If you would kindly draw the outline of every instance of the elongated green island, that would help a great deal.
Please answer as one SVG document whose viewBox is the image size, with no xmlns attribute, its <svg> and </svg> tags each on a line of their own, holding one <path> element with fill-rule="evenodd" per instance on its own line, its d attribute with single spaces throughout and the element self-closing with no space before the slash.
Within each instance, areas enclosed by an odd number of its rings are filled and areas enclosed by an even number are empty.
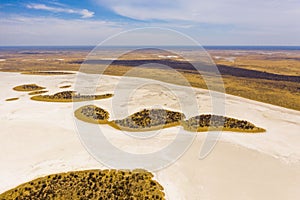
<svg viewBox="0 0 300 200">
<path fill-rule="evenodd" d="M 46 90 L 40 90 L 36 91 L 33 91 L 28 93 L 28 95 L 36 95 L 45 93 L 49 92 Z"/>
<path fill-rule="evenodd" d="M 0 200 L 19 199 L 17 200 L 34 199 L 51 199 L 55 200 L 70 199 L 94 200 L 121 199 L 119 200 L 128 199 L 152 199 L 161 200 L 165 199 L 165 195 L 163 191 L 163 188 L 157 181 L 153 180 L 153 173 L 143 170 L 132 170 L 134 171 L 126 170 L 96 170 L 75 171 L 64 173 L 54 174 L 39 178 L 23 184 L 1 194 L 0 195 Z"/>
<path fill-rule="evenodd" d="M 123 119 L 119 120 L 115 120 L 108 122 L 110 123 L 108 124 L 117 129 L 127 131 L 144 131 L 159 130 L 159 129 L 171 127 L 180 125 L 182 120 L 185 119 L 185 115 L 183 113 L 162 109 L 145 109 L 143 110 L 135 113 Z"/>
<path fill-rule="evenodd" d="M 60 88 L 70 88 L 72 86 L 70 85 L 64 85 L 62 86 L 58 87 Z"/>
<path fill-rule="evenodd" d="M 15 101 L 19 99 L 18 97 L 13 97 L 15 98 L 9 98 L 4 101 Z"/>
<path fill-rule="evenodd" d="M 132 114 L 124 119 L 120 119 L 109 121 L 109 113 L 103 109 L 93 105 L 88 105 L 80 108 L 75 111 L 75 117 L 83 121 L 91 123 L 100 124 L 107 124 L 111 126 L 116 129 L 126 131 L 139 132 L 155 130 L 177 126 L 182 126 L 185 130 L 193 132 L 216 131 L 216 130 L 223 131 L 243 132 L 250 133 L 254 133 L 265 132 L 266 130 L 262 128 L 258 127 L 251 123 L 245 120 L 241 120 L 228 117 L 221 116 L 208 114 L 203 114 L 198 116 L 192 117 L 186 121 L 184 113 L 182 113 L 163 109 L 144 109 L 141 111 Z"/>
<path fill-rule="evenodd" d="M 74 74 L 73 72 L 69 72 L 53 71 L 24 71 L 26 72 L 22 72 L 21 74 L 32 75 L 67 75 Z"/>
<path fill-rule="evenodd" d="M 223 131 L 247 132 L 265 132 L 265 129 L 258 127 L 253 124 L 249 122 L 244 120 L 240 120 L 232 118 L 222 116 L 207 114 L 197 116 L 193 117 L 185 121 L 182 121 L 182 126 L 183 126 L 185 130 L 197 132 L 210 131 L 218 130 Z"/>
<path fill-rule="evenodd" d="M 81 107 L 75 111 L 75 116 L 79 119 L 86 122 L 98 124 L 104 124 L 108 123 L 109 115 L 109 113 L 103 109 L 93 105 L 87 105 Z"/>
<path fill-rule="evenodd" d="M 13 88 L 13 90 L 25 92 L 29 92 L 34 91 L 45 89 L 46 88 L 35 84 L 23 84 L 25 85 L 20 85 Z"/>
<path fill-rule="evenodd" d="M 52 95 L 37 95 L 30 98 L 33 100 L 39 101 L 54 102 L 72 102 L 87 101 L 103 99 L 112 97 L 114 95 L 112 94 L 93 95 L 85 95 L 79 94 L 74 91 L 62 91 L 64 92 L 59 92 Z"/>
</svg>

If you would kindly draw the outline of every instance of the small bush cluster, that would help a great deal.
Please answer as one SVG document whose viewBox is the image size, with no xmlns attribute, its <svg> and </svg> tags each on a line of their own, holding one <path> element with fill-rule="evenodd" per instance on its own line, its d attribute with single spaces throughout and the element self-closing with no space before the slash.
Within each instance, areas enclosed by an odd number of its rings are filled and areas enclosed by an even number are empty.
<svg viewBox="0 0 300 200">
<path fill-rule="evenodd" d="M 109 113 L 105 110 L 99 107 L 92 105 L 85 105 L 87 106 L 83 106 L 76 110 L 74 114 L 77 118 L 83 121 L 89 122 L 98 124 L 98 123 L 102 124 L 104 123 L 108 123 L 109 115 Z"/>
<path fill-rule="evenodd" d="M 109 118 L 109 113 L 103 109 L 92 105 L 88 105 L 81 108 L 81 113 L 87 117 L 90 117 L 96 120 L 104 120 Z"/>
<path fill-rule="evenodd" d="M 13 88 L 14 90 L 19 91 L 23 91 L 27 92 L 29 91 L 33 91 L 45 89 L 45 87 L 39 86 L 35 84 L 23 84 L 25 85 L 20 85 Z"/>
</svg>

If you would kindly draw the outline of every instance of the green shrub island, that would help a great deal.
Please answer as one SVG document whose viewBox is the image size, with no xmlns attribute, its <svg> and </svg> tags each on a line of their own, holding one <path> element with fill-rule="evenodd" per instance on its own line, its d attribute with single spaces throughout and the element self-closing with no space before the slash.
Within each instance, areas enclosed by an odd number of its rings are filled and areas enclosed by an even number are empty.
<svg viewBox="0 0 300 200">
<path fill-rule="evenodd" d="M 116 120 L 109 122 L 109 125 L 113 126 L 113 127 L 121 130 L 132 131 L 158 130 L 159 129 L 175 126 L 180 125 L 181 121 L 185 118 L 185 115 L 179 112 L 172 111 L 161 109 L 145 109 L 143 110 L 135 113 L 125 118 L 120 120 Z"/>
<path fill-rule="evenodd" d="M 108 123 L 109 115 L 109 113 L 103 109 L 93 105 L 87 105 L 81 107 L 75 111 L 75 116 L 79 119 L 83 121 L 90 122 L 90 123 L 103 124 Z"/>
<path fill-rule="evenodd" d="M 82 95 L 73 91 L 62 91 L 64 92 L 59 92 L 52 95 L 39 95 L 31 97 L 32 100 L 40 101 L 55 102 L 72 102 L 87 101 L 103 99 L 112 97 L 114 95 L 112 94 L 94 95 Z"/>
<path fill-rule="evenodd" d="M 249 122 L 244 120 L 240 120 L 232 118 L 221 116 L 208 114 L 204 114 L 202 115 L 196 116 L 182 122 L 182 126 L 183 126 L 185 130 L 192 131 L 197 131 L 197 132 L 213 130 L 231 131 L 252 132 L 263 132 L 266 130 L 265 129 L 258 127 L 257 127 L 253 124 Z"/>
<path fill-rule="evenodd" d="M 26 71 L 28 72 L 23 72 L 20 74 L 33 75 L 65 75 L 76 74 L 72 72 L 68 72 L 54 71 Z"/>
<path fill-rule="evenodd" d="M 265 129 L 256 126 L 248 121 L 235 119 L 233 118 L 215 115 L 207 114 L 203 114 L 198 116 L 192 117 L 186 121 L 184 113 L 182 113 L 163 109 L 144 109 L 129 116 L 123 119 L 120 119 L 109 121 L 109 113 L 103 109 L 92 105 L 88 105 L 80 108 L 75 111 L 75 116 L 79 119 L 87 122 L 94 123 L 107 124 L 119 130 L 130 131 L 148 131 L 171 127 L 181 125 L 185 130 L 194 132 L 213 131 L 217 130 L 224 131 L 247 132 L 251 133 L 265 132 Z"/>
<path fill-rule="evenodd" d="M 54 174 L 39 178 L 23 184 L 1 194 L 0 195 L 0 200 L 28 200 L 26 199 L 35 200 L 60 200 L 64 199 L 85 200 L 106 200 L 111 199 L 122 200 L 126 199 L 130 200 L 147 199 L 154 199 L 161 200 L 165 199 L 165 195 L 163 191 L 163 188 L 157 181 L 153 180 L 153 174 L 144 170 L 135 170 L 131 171 L 127 170 L 86 170 L 84 171 L 77 171 L 64 173 Z"/>
<path fill-rule="evenodd" d="M 25 85 L 20 85 L 13 88 L 13 90 L 20 91 L 28 92 L 33 91 L 45 89 L 45 87 L 39 86 L 35 84 L 23 84 Z"/>
<path fill-rule="evenodd" d="M 36 95 L 45 93 L 49 92 L 46 90 L 41 90 L 37 91 L 33 91 L 28 93 L 28 95 Z"/>
</svg>

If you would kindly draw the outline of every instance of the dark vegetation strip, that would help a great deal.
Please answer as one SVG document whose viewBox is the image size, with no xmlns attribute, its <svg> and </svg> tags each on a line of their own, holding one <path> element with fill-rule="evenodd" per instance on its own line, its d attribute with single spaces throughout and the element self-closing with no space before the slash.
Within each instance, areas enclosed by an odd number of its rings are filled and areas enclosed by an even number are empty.
<svg viewBox="0 0 300 200">
<path fill-rule="evenodd" d="M 161 65 L 169 66 L 171 68 L 181 70 L 185 72 L 196 73 L 194 66 L 199 66 L 200 73 L 214 73 L 215 68 L 211 67 L 213 66 L 201 63 L 193 63 L 182 61 L 171 60 L 163 59 L 152 59 L 150 60 L 89 60 L 84 62 L 87 64 L 101 64 L 121 66 L 127 66 L 136 67 L 144 65 L 151 68 L 160 68 L 167 69 Z M 299 83 L 300 81 L 300 76 L 281 75 L 272 73 L 264 72 L 256 70 L 238 68 L 230 66 L 224 65 L 216 65 L 221 75 L 229 75 L 237 77 L 241 77 L 261 79 L 269 80 L 282 81 L 294 82 Z M 72 61 L 71 63 L 81 64 L 83 61 Z"/>
</svg>

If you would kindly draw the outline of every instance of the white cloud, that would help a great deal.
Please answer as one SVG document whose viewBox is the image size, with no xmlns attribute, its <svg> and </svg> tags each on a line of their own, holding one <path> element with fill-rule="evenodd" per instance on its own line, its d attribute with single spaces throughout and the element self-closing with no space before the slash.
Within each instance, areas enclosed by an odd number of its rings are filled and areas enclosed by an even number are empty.
<svg viewBox="0 0 300 200">
<path fill-rule="evenodd" d="M 95 12 L 92 12 L 86 9 L 82 9 L 84 10 L 80 10 L 80 14 L 82 15 L 82 18 L 89 18 L 93 17 L 94 13 Z"/>
<path fill-rule="evenodd" d="M 300 44 L 300 26 L 297 26 L 300 15 L 300 0 L 266 0 L 264 1 L 258 0 L 167 0 L 163 1 L 159 0 L 143 0 L 145 1 L 133 0 L 122 1 L 114 0 L 96 0 L 101 6 L 105 6 L 120 15 L 135 19 L 147 21 L 150 23 L 154 20 L 161 20 L 167 23 L 160 25 L 177 28 L 179 25 L 186 26 L 187 33 L 194 37 L 198 38 L 202 35 L 204 41 L 215 41 L 214 44 L 266 44 L 295 45 Z"/>
<path fill-rule="evenodd" d="M 117 33 L 123 30 L 119 25 L 113 22 L 87 19 L 86 20 L 78 19 L 62 19 L 50 17 L 38 17 L 11 16 L 0 19 L 0 46 L 3 45 L 95 45 L 102 41 L 108 37 Z"/>
<path fill-rule="evenodd" d="M 191 24 L 203 23 L 214 24 L 226 24 L 242 26 L 248 26 L 248 28 L 260 28 L 264 26 L 273 27 L 291 27 L 292 24 L 294 27 L 300 17 L 300 1 L 296 0 L 265 0 L 267 1 L 255 0 L 250 1 L 248 0 L 165 0 L 163 5 L 160 0 L 147 0 L 143 1 L 131 0 L 124 1 L 112 0 L 97 0 L 101 5 L 109 8 L 120 15 L 135 19 L 144 20 L 160 20 L 177 22 L 180 21 L 185 21 Z"/>
<path fill-rule="evenodd" d="M 57 12 L 73 14 L 77 14 L 81 15 L 82 18 L 90 18 L 94 16 L 94 12 L 90 11 L 86 9 L 74 9 L 59 7 L 48 6 L 44 4 L 27 4 L 26 7 L 30 9 L 43 10 L 53 12 Z"/>
<path fill-rule="evenodd" d="M 179 34 L 173 33 L 169 31 L 148 29 L 141 29 L 131 32 L 126 32 L 126 30 L 136 28 L 140 23 L 136 24 L 132 24 L 117 22 L 98 20 L 94 20 L 88 19 L 84 20 L 80 19 L 62 19 L 51 17 L 34 17 L 14 16 L 11 16 L 0 19 L 0 45 L 96 45 L 104 41 L 103 45 L 129 46 L 130 45 L 189 45 L 190 41 Z M 117 33 L 117 36 L 110 39 L 109 38 Z M 124 31 L 124 34 L 118 34 Z"/>
<path fill-rule="evenodd" d="M 165 0 L 163 5 L 160 0 L 146 0 L 142 1 L 134 0 L 121 1 L 117 0 L 97 0 L 100 4 L 105 6 L 119 14 L 128 17 L 136 19 L 145 20 L 157 19 L 160 20 L 184 20 L 192 22 L 212 23 L 219 24 L 249 23 L 262 24 L 273 22 L 271 24 L 285 22 L 289 20 L 295 21 L 300 18 L 300 14 L 299 9 L 300 5 L 300 1 L 296 0 L 267 0 L 263 1 L 259 0 L 251 0 L 253 1 L 245 0 Z"/>
</svg>

